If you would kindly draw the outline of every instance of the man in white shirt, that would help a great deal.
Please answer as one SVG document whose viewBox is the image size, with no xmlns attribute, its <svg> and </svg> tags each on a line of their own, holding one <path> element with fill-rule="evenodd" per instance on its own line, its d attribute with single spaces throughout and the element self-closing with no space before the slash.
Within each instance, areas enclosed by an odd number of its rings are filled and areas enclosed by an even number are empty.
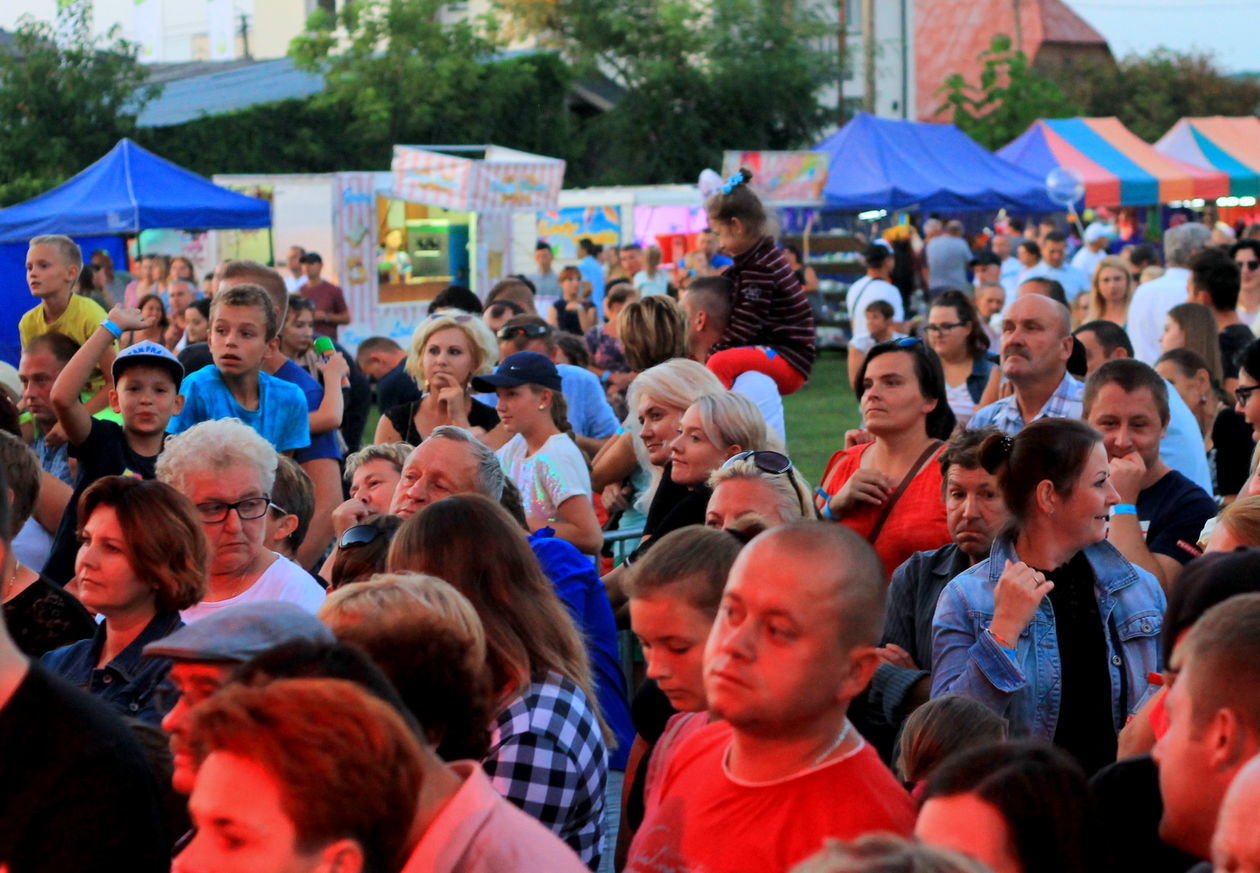
<svg viewBox="0 0 1260 873">
<path fill-rule="evenodd" d="M 309 281 L 302 263 L 302 258 L 307 254 L 302 246 L 290 246 L 286 260 L 286 265 L 290 274 L 282 276 L 289 295 L 296 293 Z"/>
<path fill-rule="evenodd" d="M 1073 257 L 1071 265 L 1091 280 L 1098 265 L 1107 255 L 1106 248 L 1112 236 L 1112 229 L 1110 225 L 1094 222 L 1087 227 L 1084 234 L 1084 245 Z"/>
<path fill-rule="evenodd" d="M 901 293 L 890 281 L 894 260 L 891 250 L 884 245 L 872 244 L 864 251 L 864 259 L 867 269 L 866 275 L 853 283 L 847 291 L 846 300 L 853 341 L 868 335 L 864 315 L 867 306 L 878 300 L 884 300 L 893 307 L 894 331 L 902 328 L 905 318 Z"/>
<path fill-rule="evenodd" d="M 1167 267 L 1163 275 L 1138 286 L 1129 305 L 1127 330 L 1137 358 L 1153 366 L 1161 353 L 1159 341 L 1168 311 L 1174 306 L 1187 301 L 1190 259 L 1210 243 L 1211 229 L 1198 223 L 1188 222 L 1168 230 L 1164 237 L 1165 258 Z"/>
<path fill-rule="evenodd" d="M 1021 282 L 1037 276 L 1057 280 L 1063 288 L 1069 305 L 1074 301 L 1078 295 L 1090 289 L 1090 280 L 1084 273 L 1072 266 L 1065 263 L 1067 241 L 1065 235 L 1059 230 L 1048 232 L 1040 243 L 1042 262 L 1022 277 Z"/>
<path fill-rule="evenodd" d="M 1023 268 L 1019 261 L 1014 255 L 1015 239 L 1008 234 L 998 233 L 993 236 L 990 245 L 992 252 L 998 257 L 1000 265 L 1000 281 L 1004 286 L 1008 280 L 1013 280 Z M 977 287 L 982 284 L 978 279 L 975 283 Z"/>
<path fill-rule="evenodd" d="M 704 363 L 713 345 L 722 334 L 729 318 L 731 305 L 730 282 L 720 275 L 694 279 L 682 296 L 681 305 L 687 317 L 688 356 L 697 361 Z M 731 389 L 744 395 L 755 403 L 765 419 L 767 428 L 786 444 L 785 422 L 782 399 L 773 380 L 765 374 L 755 371 L 747 371 L 735 379 Z"/>
</svg>

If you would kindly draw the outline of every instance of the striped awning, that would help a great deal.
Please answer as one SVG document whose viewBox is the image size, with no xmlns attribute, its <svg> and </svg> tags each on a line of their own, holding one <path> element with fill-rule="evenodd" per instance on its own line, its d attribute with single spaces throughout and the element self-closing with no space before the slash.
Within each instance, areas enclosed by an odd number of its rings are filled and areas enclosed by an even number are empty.
<svg viewBox="0 0 1260 873">
<path fill-rule="evenodd" d="M 1238 117 L 1217 117 L 1183 118 L 1155 144 L 1155 149 L 1165 155 L 1207 169 L 1225 173 L 1229 181 L 1229 195 L 1235 197 L 1260 197 L 1260 119 L 1254 116 Z"/>
</svg>

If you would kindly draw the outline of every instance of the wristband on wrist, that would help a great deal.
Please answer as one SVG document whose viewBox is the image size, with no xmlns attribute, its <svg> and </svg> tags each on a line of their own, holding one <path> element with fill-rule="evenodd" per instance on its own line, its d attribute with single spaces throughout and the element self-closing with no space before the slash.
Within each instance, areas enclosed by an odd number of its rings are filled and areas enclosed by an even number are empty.
<svg viewBox="0 0 1260 873">
<path fill-rule="evenodd" d="M 996 644 L 1006 653 L 1013 658 L 1016 653 L 1016 648 L 1007 642 L 1004 638 L 992 631 L 991 627 L 986 627 L 985 631 Z"/>
<path fill-rule="evenodd" d="M 817 488 L 815 493 L 822 501 L 822 508 L 819 513 L 823 519 L 833 521 L 837 520 L 832 512 L 830 505 L 831 500 L 831 496 L 826 493 L 822 488 Z"/>
<path fill-rule="evenodd" d="M 104 328 L 113 335 L 116 339 L 120 339 L 122 334 L 122 329 L 108 318 L 101 322 L 100 326 Z"/>
<path fill-rule="evenodd" d="M 1137 510 L 1135 505 L 1131 504 L 1117 504 L 1112 507 L 1112 516 L 1123 515 L 1137 515 Z"/>
</svg>

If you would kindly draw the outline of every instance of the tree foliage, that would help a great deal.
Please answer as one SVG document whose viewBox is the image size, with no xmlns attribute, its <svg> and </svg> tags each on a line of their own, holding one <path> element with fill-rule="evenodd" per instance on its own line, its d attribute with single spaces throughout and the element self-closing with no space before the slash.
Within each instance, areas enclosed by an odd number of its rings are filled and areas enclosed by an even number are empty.
<svg viewBox="0 0 1260 873">
<path fill-rule="evenodd" d="M 160 90 L 155 87 L 142 87 L 147 74 L 137 59 L 137 46 L 118 38 L 117 27 L 101 38 L 92 37 L 90 4 L 83 3 L 66 6 L 56 24 L 23 18 L 9 47 L 0 47 L 0 119 L 4 119 L 4 132 L 0 139 L 0 204 L 9 204 L 30 198 L 57 184 L 105 154 L 120 138 L 134 135 L 136 115 Z"/>
<path fill-rule="evenodd" d="M 1004 33 L 992 37 L 989 48 L 981 54 L 984 64 L 977 83 L 968 83 L 959 72 L 948 76 L 938 92 L 944 94 L 945 100 L 937 112 L 951 112 L 953 123 L 990 150 L 1001 147 L 1024 132 L 1031 123 L 1040 118 L 1070 117 L 1080 114 L 1076 103 L 1067 97 L 1055 82 L 1036 71 L 1023 51 L 1013 50 L 1011 38 Z"/>
<path fill-rule="evenodd" d="M 1116 116 L 1139 137 L 1153 143 L 1183 117 L 1252 115 L 1260 113 L 1260 82 L 1252 78 L 1234 78 L 1221 73 L 1210 53 L 1180 53 L 1165 47 L 1146 54 L 1130 54 L 1115 64 L 1095 61 L 1077 65 L 1055 76 L 1061 88 L 1089 116 Z"/>
</svg>

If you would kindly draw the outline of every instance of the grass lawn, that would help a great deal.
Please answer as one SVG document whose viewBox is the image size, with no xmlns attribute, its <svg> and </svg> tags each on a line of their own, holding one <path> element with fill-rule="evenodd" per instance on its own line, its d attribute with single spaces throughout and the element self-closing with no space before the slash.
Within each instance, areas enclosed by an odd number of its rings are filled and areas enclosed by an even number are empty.
<svg viewBox="0 0 1260 873">
<path fill-rule="evenodd" d="M 844 351 L 828 350 L 820 352 L 809 382 L 804 388 L 784 399 L 789 453 L 795 465 L 815 488 L 827 462 L 835 451 L 842 448 L 844 431 L 859 426 L 859 417 L 855 397 L 848 386 L 847 363 Z M 371 443 L 380 414 L 373 405 L 365 428 L 363 445 Z"/>
<path fill-rule="evenodd" d="M 817 486 L 826 463 L 834 452 L 842 448 L 844 431 L 858 427 L 860 419 L 855 396 L 849 386 L 845 353 L 841 350 L 820 351 L 807 386 L 784 399 L 789 454 L 794 463 L 813 487 Z"/>
</svg>

